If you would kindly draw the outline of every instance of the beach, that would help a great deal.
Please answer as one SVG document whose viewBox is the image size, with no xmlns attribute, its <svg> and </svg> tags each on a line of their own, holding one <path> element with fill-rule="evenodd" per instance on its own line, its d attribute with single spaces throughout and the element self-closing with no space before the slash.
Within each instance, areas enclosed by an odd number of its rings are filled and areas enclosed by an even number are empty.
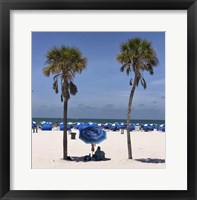
<svg viewBox="0 0 197 200">
<path fill-rule="evenodd" d="M 71 131 L 76 133 L 76 138 L 71 140 L 71 136 L 68 132 L 68 154 L 72 159 L 73 161 L 63 160 L 63 131 L 60 131 L 54 128 L 52 131 L 43 131 L 39 129 L 37 134 L 32 132 L 32 169 L 100 169 L 166 169 L 165 154 L 166 149 L 165 138 L 165 132 L 156 131 L 156 130 L 147 132 L 141 131 L 134 131 L 130 132 L 131 136 L 132 149 L 133 153 L 133 159 L 128 159 L 127 136 L 126 129 L 122 135 L 120 131 L 111 131 L 107 130 L 107 139 L 96 146 L 96 149 L 99 145 L 105 153 L 106 157 L 112 159 L 105 161 L 89 161 L 85 162 L 83 159 L 85 155 L 91 154 L 91 144 L 86 144 L 81 140 L 79 138 L 79 132 L 76 128 Z"/>
</svg>

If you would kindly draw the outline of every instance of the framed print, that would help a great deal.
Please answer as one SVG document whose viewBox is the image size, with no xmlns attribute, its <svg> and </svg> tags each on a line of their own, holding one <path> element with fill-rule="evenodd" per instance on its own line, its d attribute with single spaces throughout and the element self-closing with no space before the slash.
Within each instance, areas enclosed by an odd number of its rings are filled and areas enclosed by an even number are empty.
<svg viewBox="0 0 197 200">
<path fill-rule="evenodd" d="M 117 198 L 144 199 L 150 198 L 165 199 L 196 199 L 196 123 L 196 27 L 196 20 L 197 4 L 195 0 L 165 1 L 104 1 L 99 0 L 91 1 L 73 1 L 61 0 L 57 2 L 52 0 L 39 1 L 35 0 L 20 0 L 8 1 L 1 0 L 1 14 L 0 23 L 1 35 L 0 62 L 1 97 L 0 106 L 1 164 L 0 168 L 1 176 L 1 199 L 42 199 L 47 198 L 82 199 L 86 198 L 97 199 Z"/>
</svg>

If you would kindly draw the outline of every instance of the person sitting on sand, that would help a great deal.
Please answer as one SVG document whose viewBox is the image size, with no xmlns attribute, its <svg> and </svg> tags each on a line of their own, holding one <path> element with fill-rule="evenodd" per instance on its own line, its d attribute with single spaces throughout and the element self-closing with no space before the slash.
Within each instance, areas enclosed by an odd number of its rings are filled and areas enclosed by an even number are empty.
<svg viewBox="0 0 197 200">
<path fill-rule="evenodd" d="M 101 151 L 101 147 L 99 145 L 94 155 L 95 160 L 105 160 L 105 155 L 104 151 Z"/>
</svg>

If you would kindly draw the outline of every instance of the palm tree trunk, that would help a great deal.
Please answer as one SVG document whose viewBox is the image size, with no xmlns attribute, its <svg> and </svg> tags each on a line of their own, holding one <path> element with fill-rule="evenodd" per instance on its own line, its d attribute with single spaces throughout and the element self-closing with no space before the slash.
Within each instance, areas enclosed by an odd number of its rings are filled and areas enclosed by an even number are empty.
<svg viewBox="0 0 197 200">
<path fill-rule="evenodd" d="M 127 121 L 127 137 L 128 153 L 128 159 L 133 159 L 132 152 L 131 142 L 130 131 L 130 120 L 131 110 L 133 98 L 136 86 L 137 86 L 137 77 L 135 74 L 135 78 L 134 83 L 131 90 L 129 100 L 128 106 Z"/>
<path fill-rule="evenodd" d="M 67 100 L 64 100 L 64 126 L 63 141 L 63 158 L 66 160 L 68 156 L 67 145 L 67 106 L 68 108 L 67 104 L 68 106 Z"/>
<path fill-rule="evenodd" d="M 66 92 L 64 94 L 64 112 L 63 110 L 64 114 L 64 126 L 63 141 L 63 157 L 66 161 L 68 157 L 68 146 L 67 131 L 67 118 L 68 102 L 68 94 L 67 96 L 68 86 L 67 81 L 64 81 L 64 87 Z"/>
</svg>

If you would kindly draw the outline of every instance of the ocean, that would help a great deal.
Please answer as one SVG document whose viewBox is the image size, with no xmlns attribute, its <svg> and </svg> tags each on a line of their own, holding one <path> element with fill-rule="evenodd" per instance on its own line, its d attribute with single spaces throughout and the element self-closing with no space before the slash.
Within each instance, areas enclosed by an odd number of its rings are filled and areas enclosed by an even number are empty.
<svg viewBox="0 0 197 200">
<path fill-rule="evenodd" d="M 69 118 L 68 117 L 67 122 L 82 122 L 87 123 L 87 122 L 104 123 L 108 123 L 121 122 L 126 123 L 126 119 L 88 119 L 86 118 L 82 119 L 84 118 L 77 119 Z M 147 120 L 143 119 L 139 120 L 140 119 L 133 119 L 135 120 L 130 120 L 130 122 L 136 124 L 136 123 L 145 124 L 156 124 L 160 125 L 161 124 L 165 124 L 165 120 Z M 52 122 L 52 124 L 56 124 L 56 122 L 63 122 L 63 119 L 61 118 L 32 118 L 33 121 L 37 122 L 37 124 L 38 124 L 43 121 Z"/>
</svg>

